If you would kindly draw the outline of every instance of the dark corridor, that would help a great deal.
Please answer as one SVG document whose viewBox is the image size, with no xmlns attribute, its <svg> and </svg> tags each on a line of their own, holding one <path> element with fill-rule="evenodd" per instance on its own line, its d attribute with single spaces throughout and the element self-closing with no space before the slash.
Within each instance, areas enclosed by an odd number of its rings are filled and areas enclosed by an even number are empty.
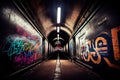
<svg viewBox="0 0 120 80">
<path fill-rule="evenodd" d="M 120 75 L 119 77 L 120 71 L 120 6 L 118 1 L 92 0 L 0 0 L 0 80 L 120 80 Z"/>
</svg>

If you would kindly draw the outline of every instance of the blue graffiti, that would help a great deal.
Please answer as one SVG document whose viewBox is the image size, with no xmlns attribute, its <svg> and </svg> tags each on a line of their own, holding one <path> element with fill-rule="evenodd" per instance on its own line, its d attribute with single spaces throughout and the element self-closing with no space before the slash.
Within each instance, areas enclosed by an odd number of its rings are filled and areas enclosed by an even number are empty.
<svg viewBox="0 0 120 80">
<path fill-rule="evenodd" d="M 22 51 L 23 53 L 23 45 L 24 47 L 23 43 L 24 45 L 23 41 L 14 41 L 11 45 L 8 51 L 8 56 L 11 56 L 15 54 L 17 55 L 21 53 Z"/>
<path fill-rule="evenodd" d="M 4 52 L 7 52 L 7 54 L 10 57 L 10 60 L 12 55 L 16 54 L 17 55 L 21 54 L 23 52 L 24 42 L 18 38 L 15 38 L 15 39 L 14 38 L 12 39 L 12 38 L 8 38 L 8 41 L 7 44 L 10 44 L 10 45 L 8 49 L 9 49 L 4 51 Z M 14 39 L 14 40 L 13 39 Z"/>
<path fill-rule="evenodd" d="M 5 44 L 3 52 L 7 52 L 7 54 L 10 58 L 11 59 L 13 55 L 18 55 L 22 53 L 23 54 L 27 57 L 31 56 L 33 53 L 33 48 L 35 44 L 36 46 L 36 42 L 32 40 L 28 40 L 28 39 L 24 37 L 14 36 L 9 36 L 7 39 L 7 43 Z M 8 48 L 6 48 L 7 45 Z"/>
</svg>

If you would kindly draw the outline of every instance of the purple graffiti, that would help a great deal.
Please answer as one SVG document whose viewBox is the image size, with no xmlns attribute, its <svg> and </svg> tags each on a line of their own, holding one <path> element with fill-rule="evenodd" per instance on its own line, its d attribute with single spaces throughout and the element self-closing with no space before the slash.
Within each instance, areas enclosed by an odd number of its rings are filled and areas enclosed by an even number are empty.
<svg viewBox="0 0 120 80">
<path fill-rule="evenodd" d="M 30 64 L 41 57 L 39 54 L 35 53 L 34 52 L 31 56 L 27 57 L 26 58 L 25 54 L 21 54 L 17 56 L 14 57 L 14 63 L 17 64 L 17 67 L 24 65 L 26 65 Z"/>
</svg>

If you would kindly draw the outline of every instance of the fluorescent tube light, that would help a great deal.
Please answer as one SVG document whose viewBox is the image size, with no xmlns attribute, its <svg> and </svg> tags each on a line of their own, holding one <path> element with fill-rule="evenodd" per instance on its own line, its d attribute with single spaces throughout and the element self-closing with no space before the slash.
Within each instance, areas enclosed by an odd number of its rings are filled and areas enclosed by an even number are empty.
<svg viewBox="0 0 120 80">
<path fill-rule="evenodd" d="M 60 23 L 61 15 L 61 7 L 58 7 L 57 10 L 57 23 L 59 24 Z"/>
</svg>

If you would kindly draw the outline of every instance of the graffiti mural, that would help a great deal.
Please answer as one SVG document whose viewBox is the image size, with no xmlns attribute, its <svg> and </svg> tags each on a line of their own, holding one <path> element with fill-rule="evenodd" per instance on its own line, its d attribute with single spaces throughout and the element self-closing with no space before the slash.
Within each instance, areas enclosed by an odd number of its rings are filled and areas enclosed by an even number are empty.
<svg viewBox="0 0 120 80">
<path fill-rule="evenodd" d="M 90 59 L 93 63 L 98 64 L 101 62 L 101 56 L 108 56 L 107 52 L 108 54 L 107 50 L 108 52 L 108 45 L 107 40 L 110 40 L 106 37 L 109 37 L 105 34 L 102 34 L 94 40 L 84 40 L 84 44 L 83 41 L 81 45 L 80 43 L 80 48 L 81 46 L 80 50 L 80 54 L 82 54 L 81 58 L 82 56 L 82 60 L 83 59 L 86 61 L 90 61 Z M 81 37 L 80 40 L 82 40 Z"/>
<path fill-rule="evenodd" d="M 119 15 L 120 13 L 117 7 L 118 6 L 114 6 L 114 8 L 110 3 L 109 5 L 105 5 L 100 9 L 98 11 L 88 22 L 88 23 L 84 25 L 84 26 L 76 36 L 75 35 L 76 41 L 76 59 L 83 61 L 83 62 L 88 64 L 92 66 L 103 67 L 103 66 L 116 69 L 120 69 L 120 17 Z"/>
<path fill-rule="evenodd" d="M 79 55 L 80 59 L 84 60 L 84 61 L 88 62 L 92 61 L 94 64 L 98 64 L 102 63 L 102 59 L 109 65 L 107 66 L 118 68 L 120 68 L 118 65 L 120 64 L 116 64 L 114 64 L 118 62 L 119 63 L 120 57 L 120 50 L 119 52 L 120 48 L 119 45 L 120 45 L 118 36 L 120 32 L 120 26 L 118 27 L 114 27 L 116 28 L 111 29 L 111 33 L 112 37 L 110 37 L 110 35 L 106 32 L 101 33 L 101 34 L 94 39 L 90 39 L 92 40 L 86 39 L 86 37 L 84 35 L 80 36 L 79 41 L 80 48 L 79 49 Z M 110 53 L 114 52 L 113 53 L 113 54 Z M 113 51 L 112 49 L 113 47 Z"/>
<path fill-rule="evenodd" d="M 14 7 L 15 6 L 9 5 L 12 7 L 7 7 L 3 8 L 0 14 L 3 14 L 3 16 L 0 16 L 0 21 L 1 21 L 0 25 L 3 25 L 0 28 L 0 59 L 0 63 L 3 67 L 0 70 L 1 71 L 0 74 L 4 75 L 9 74 L 13 72 L 23 68 L 30 65 L 31 64 L 38 61 L 42 59 L 42 38 L 41 34 L 36 31 L 33 27 Z M 10 67 L 7 67 L 8 65 Z M 10 16 L 5 16 L 8 15 Z M 8 4 L 7 6 L 9 6 Z M 8 24 L 9 22 L 9 26 Z M 4 67 L 5 65 L 6 67 Z"/>
<path fill-rule="evenodd" d="M 116 61 L 120 60 L 120 26 L 115 28 L 114 27 L 111 31 L 112 37 L 113 51 L 114 49 L 114 56 L 115 60 L 118 60 Z"/>
<path fill-rule="evenodd" d="M 20 66 L 29 64 L 38 59 L 41 58 L 41 51 L 39 51 L 41 47 L 41 43 L 35 40 L 31 40 L 26 38 L 27 37 L 21 36 L 16 35 L 18 36 L 14 35 L 11 35 L 13 36 L 10 36 L 6 38 L 6 42 L 2 50 L 3 53 L 7 53 L 8 57 L 9 55 L 9 60 L 14 60 L 12 61 L 16 64 L 17 62 L 17 66 Z M 39 40 L 40 42 L 40 39 Z"/>
<path fill-rule="evenodd" d="M 34 51 L 38 49 L 39 50 L 39 49 L 41 45 L 35 41 L 34 40 L 30 40 L 25 37 L 15 36 L 10 36 L 6 39 L 7 41 L 8 42 L 4 45 L 3 50 L 3 52 L 6 52 L 9 57 L 10 60 L 14 59 L 12 60 L 16 63 L 27 64 L 29 64 L 33 61 L 40 57 L 41 53 L 39 52 L 40 51 Z M 9 48 L 6 48 L 7 47 Z"/>
</svg>

